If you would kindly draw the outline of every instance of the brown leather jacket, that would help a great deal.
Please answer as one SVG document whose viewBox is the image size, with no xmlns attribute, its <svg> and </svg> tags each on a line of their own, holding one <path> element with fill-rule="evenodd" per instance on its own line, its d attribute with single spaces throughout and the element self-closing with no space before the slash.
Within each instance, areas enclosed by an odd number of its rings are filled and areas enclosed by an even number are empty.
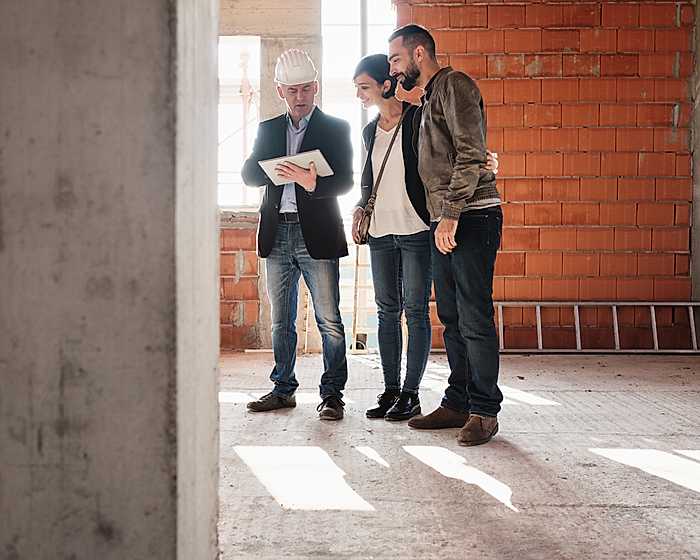
<svg viewBox="0 0 700 560">
<path fill-rule="evenodd" d="M 477 85 L 468 75 L 445 66 L 427 84 L 419 135 L 419 172 L 426 189 L 428 207 L 432 220 L 447 217 L 457 219 L 462 212 L 499 205 L 500 199 L 494 174 L 484 168 L 486 161 L 486 119 L 483 101 Z"/>
</svg>

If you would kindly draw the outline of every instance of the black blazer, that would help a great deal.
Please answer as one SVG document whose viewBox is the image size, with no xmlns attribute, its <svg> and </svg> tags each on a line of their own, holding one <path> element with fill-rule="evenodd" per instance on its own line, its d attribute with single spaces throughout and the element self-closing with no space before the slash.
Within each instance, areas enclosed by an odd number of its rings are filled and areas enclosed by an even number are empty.
<svg viewBox="0 0 700 560">
<path fill-rule="evenodd" d="M 401 133 L 402 149 L 405 171 L 406 190 L 413 207 L 420 218 L 429 226 L 429 215 L 426 204 L 425 189 L 418 172 L 417 145 L 417 135 L 420 122 L 418 107 L 410 105 L 406 111 L 403 121 Z M 361 198 L 357 205 L 364 208 L 371 195 L 374 180 L 372 162 L 372 155 L 379 115 L 363 129 L 363 141 L 368 154 L 363 168 L 361 182 Z M 378 189 L 382 188 L 383 180 Z M 379 154 L 383 158 L 385 154 Z"/>
<path fill-rule="evenodd" d="M 299 152 L 320 149 L 335 173 L 328 177 L 318 177 L 316 190 L 311 193 L 296 184 L 296 201 L 303 238 L 310 256 L 315 259 L 333 259 L 348 255 L 347 245 L 337 197 L 350 191 L 353 184 L 352 149 L 349 123 L 345 121 L 325 114 L 317 106 L 312 115 Z M 279 218 L 280 203 L 284 186 L 275 186 L 260 167 L 257 161 L 286 156 L 287 116 L 283 114 L 260 123 L 252 154 L 245 162 L 241 173 L 245 184 L 251 186 L 266 186 L 260 209 L 260 217 L 257 240 L 259 257 L 267 257 L 274 246 Z"/>
</svg>

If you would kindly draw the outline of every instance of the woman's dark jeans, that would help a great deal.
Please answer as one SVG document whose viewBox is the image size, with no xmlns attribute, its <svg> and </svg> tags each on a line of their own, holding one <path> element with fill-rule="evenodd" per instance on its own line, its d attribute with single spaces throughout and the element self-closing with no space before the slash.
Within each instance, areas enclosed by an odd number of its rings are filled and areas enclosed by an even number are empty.
<svg viewBox="0 0 700 560">
<path fill-rule="evenodd" d="M 385 390 L 397 392 L 401 389 L 406 392 L 417 393 L 427 362 L 431 344 L 431 329 L 429 313 L 429 301 L 431 286 L 430 231 L 424 231 L 410 235 L 389 235 L 376 238 L 370 236 L 369 242 L 375 298 L 378 309 L 378 341 L 385 383 Z M 402 349 L 401 312 L 405 312 L 408 330 L 407 367 L 405 380 L 401 388 L 401 360 Z"/>
</svg>

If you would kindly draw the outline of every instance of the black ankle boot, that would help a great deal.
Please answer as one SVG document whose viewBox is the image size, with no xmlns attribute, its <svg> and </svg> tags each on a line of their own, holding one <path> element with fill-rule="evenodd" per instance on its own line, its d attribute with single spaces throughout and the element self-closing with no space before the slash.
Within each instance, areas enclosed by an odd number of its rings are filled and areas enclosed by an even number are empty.
<svg viewBox="0 0 700 560">
<path fill-rule="evenodd" d="M 418 393 L 410 393 L 402 391 L 400 397 L 393 406 L 389 409 L 385 415 L 385 420 L 396 421 L 400 421 L 407 420 L 422 413 L 421 410 Z"/>
<path fill-rule="evenodd" d="M 386 391 L 377 397 L 378 406 L 367 410 L 366 415 L 367 418 L 384 418 L 386 413 L 397 401 L 399 397 L 398 392 L 392 391 Z"/>
</svg>

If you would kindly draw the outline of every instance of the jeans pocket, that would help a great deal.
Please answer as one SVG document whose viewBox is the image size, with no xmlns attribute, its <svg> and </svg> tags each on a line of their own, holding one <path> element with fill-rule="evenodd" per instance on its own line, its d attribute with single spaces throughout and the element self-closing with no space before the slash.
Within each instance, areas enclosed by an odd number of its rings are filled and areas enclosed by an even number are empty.
<svg viewBox="0 0 700 560">
<path fill-rule="evenodd" d="M 488 248 L 495 247 L 496 251 L 500 244 L 502 221 L 502 214 L 488 211 L 472 211 L 461 215 L 458 232 L 459 238 L 464 238 L 479 247 Z"/>
</svg>

